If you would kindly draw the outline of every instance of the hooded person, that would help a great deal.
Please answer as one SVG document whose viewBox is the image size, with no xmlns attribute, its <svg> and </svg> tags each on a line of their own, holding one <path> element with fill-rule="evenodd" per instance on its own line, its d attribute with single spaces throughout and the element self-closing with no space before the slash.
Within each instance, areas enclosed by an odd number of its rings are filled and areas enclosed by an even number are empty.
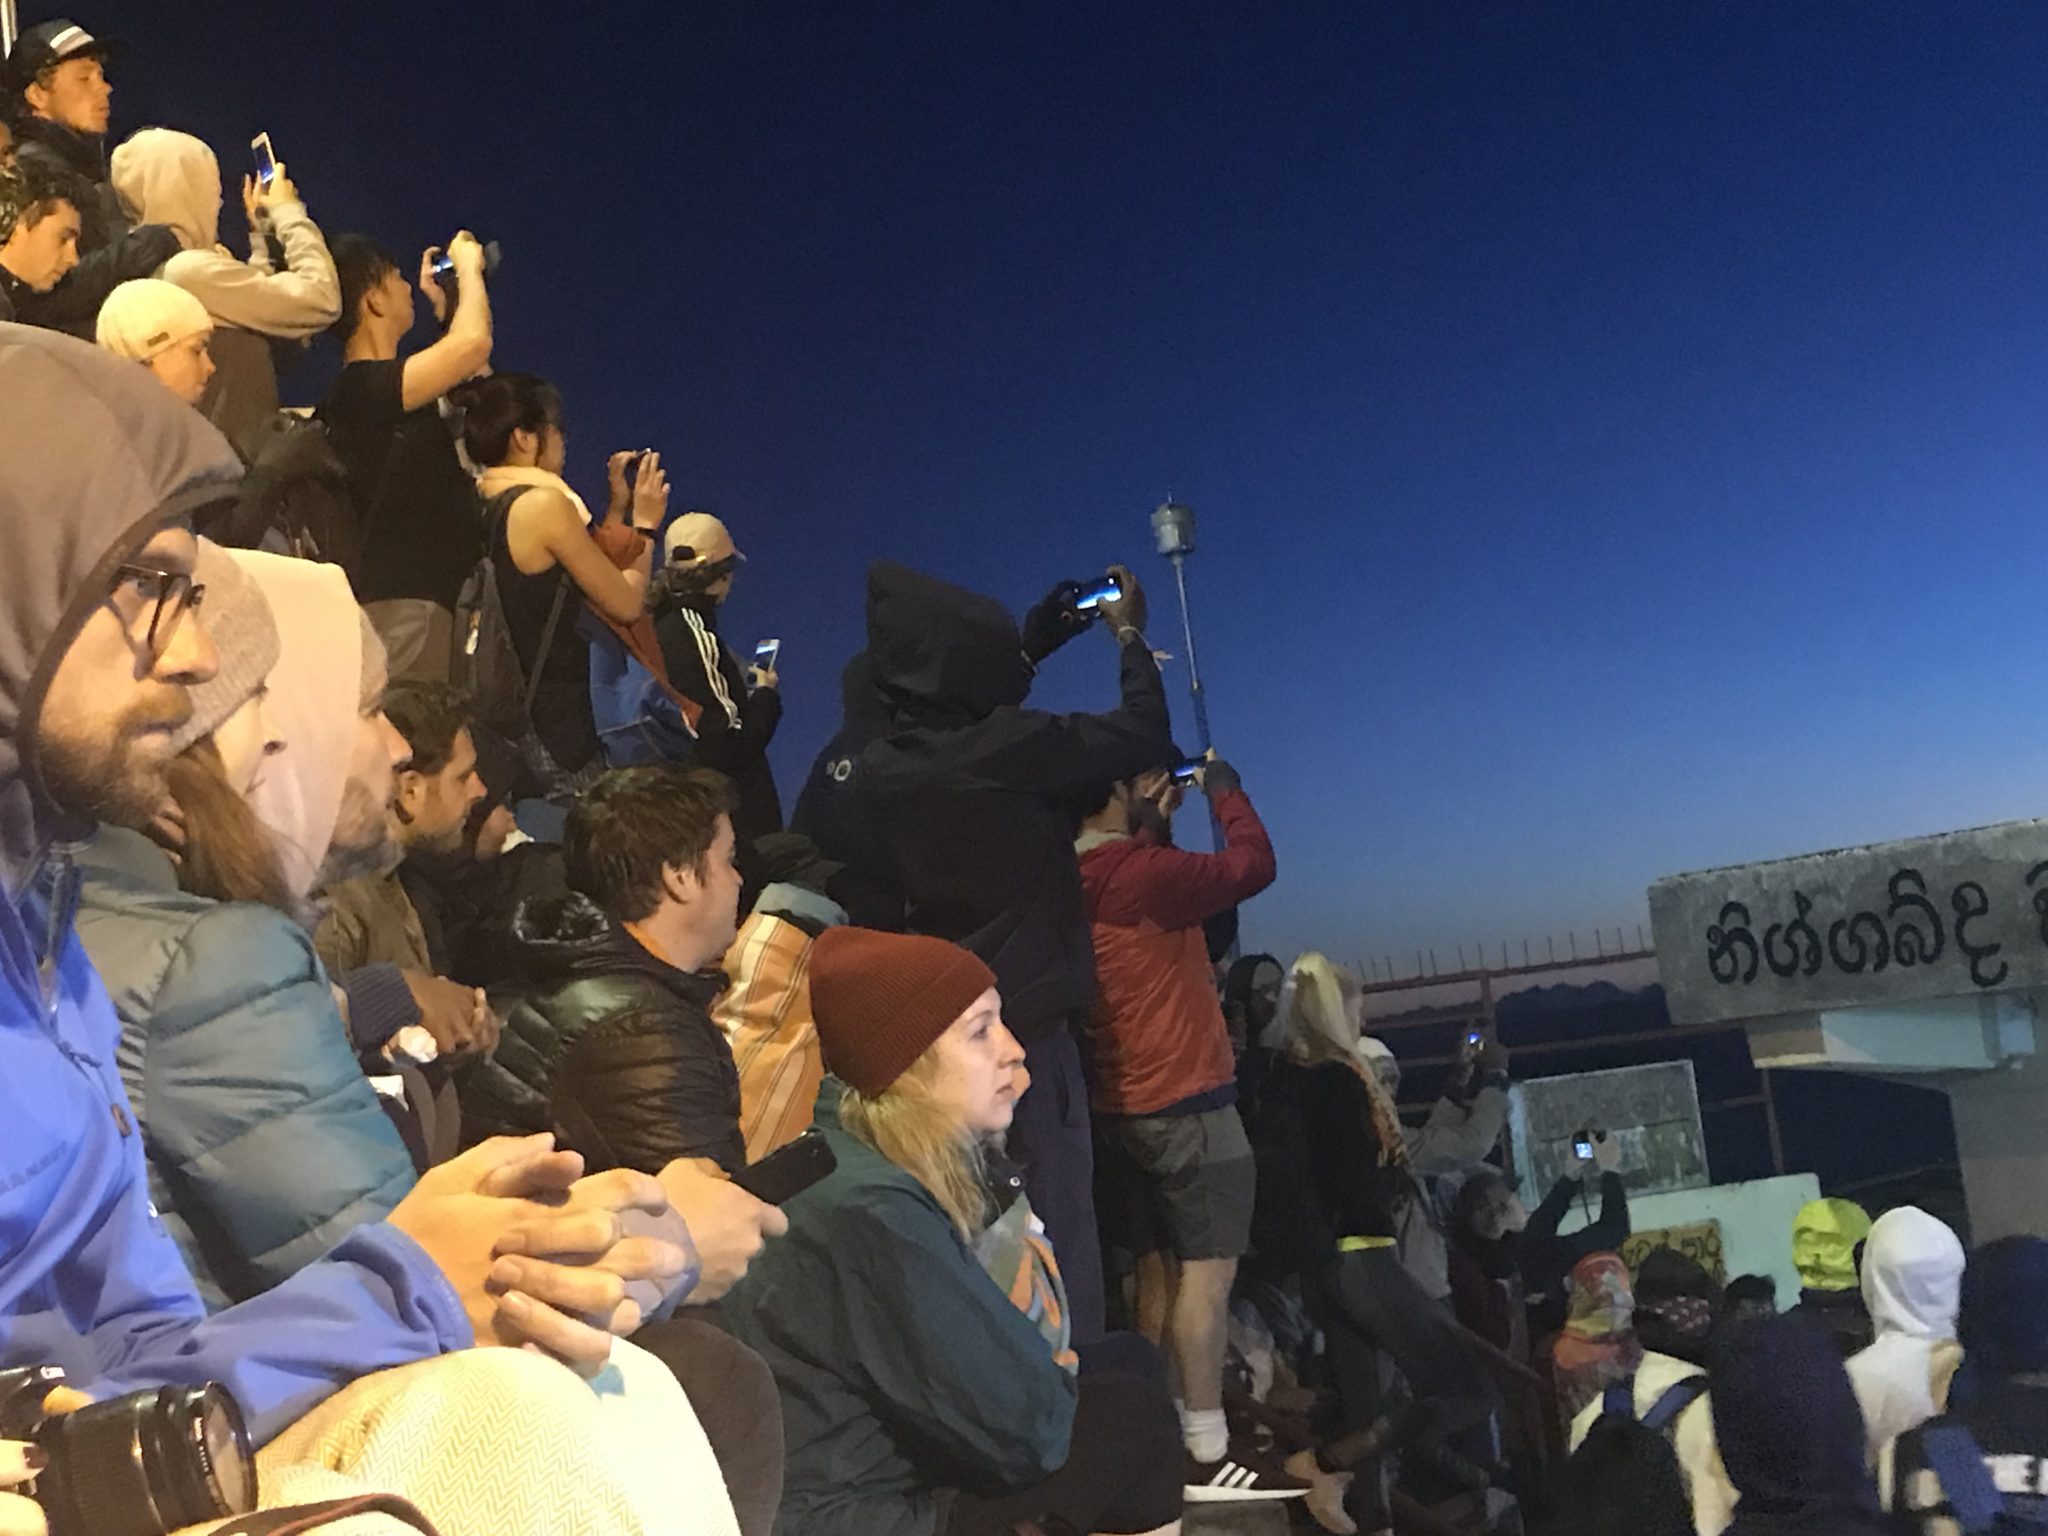
<svg viewBox="0 0 2048 1536">
<path fill-rule="evenodd" d="M 1633 1326 L 1645 1350 L 1660 1353 L 1703 1368 L 1706 1364 L 1712 1335 L 1720 1317 L 1723 1291 L 1701 1264 L 1674 1249 L 1660 1247 L 1650 1250 L 1637 1269 L 1633 1290 L 1635 1304 Z"/>
<path fill-rule="evenodd" d="M 191 609 L 195 544 L 184 522 L 231 497 L 238 467 L 220 434 L 128 364 L 75 340 L 22 326 L 0 331 L 0 560 L 10 584 L 0 628 L 0 1020 L 8 1064 L 0 1092 L 0 1227 L 9 1235 L 0 1264 L 0 1364 L 54 1364 L 97 1402 L 160 1386 L 220 1382 L 238 1403 L 264 1459 L 267 1497 L 290 1485 L 278 1472 L 331 1434 L 351 1444 L 326 1469 L 377 1480 L 409 1464 L 417 1488 L 453 1463 L 463 1381 L 495 1395 L 498 1415 L 519 1430 L 479 1447 L 474 1413 L 459 1426 L 492 1470 L 467 1460 L 430 1516 L 443 1523 L 511 1487 L 553 1504 L 533 1511 L 512 1501 L 471 1528 L 578 1530 L 576 1511 L 622 1497 L 635 1530 L 672 1529 L 672 1516 L 642 1521 L 633 1469 L 611 1447 L 643 1436 L 622 1419 L 607 1439 L 600 1400 L 555 1361 L 509 1347 L 443 1361 L 491 1329 L 508 1342 L 533 1341 L 597 1370 L 611 1353 L 610 1334 L 581 1316 L 617 1293 L 618 1274 L 554 1261 L 570 1238 L 588 1248 L 589 1223 L 563 1220 L 524 1196 L 567 1192 L 579 1169 L 533 1145 L 505 1142 L 435 1171 L 383 1222 L 368 1224 L 264 1295 L 209 1316 L 171 1236 L 151 1208 L 145 1152 L 119 1072 L 120 1022 L 72 927 L 75 872 L 69 851 L 108 816 L 147 818 L 166 794 L 171 738 L 190 718 L 189 689 L 214 677 L 219 656 Z M 559 1482 L 522 1475 L 536 1418 L 582 1477 L 567 1509 Z M 608 1248 L 607 1264 L 667 1286 L 681 1274 L 681 1251 L 645 1242 Z M 516 1227 L 524 1240 L 516 1293 L 495 1294 L 481 1262 Z M 576 1198 L 615 1210 L 654 1210 L 646 1189 L 611 1179 L 582 1182 Z M 405 1447 L 374 1429 L 374 1407 L 405 1423 Z"/>
<path fill-rule="evenodd" d="M 1713 1416 L 1722 1458 L 1739 1499 L 1726 1536 L 1879 1536 L 1894 1529 L 1881 1513 L 1865 1459 L 1862 1420 L 1841 1359 L 1828 1335 L 1809 1321 L 1787 1315 L 1736 1329 L 1716 1356 L 1713 1372 Z"/>
<path fill-rule="evenodd" d="M 111 183 L 135 222 L 168 226 L 176 232 L 184 248 L 165 262 L 159 276 L 197 297 L 216 326 L 211 348 L 215 368 L 198 406 L 246 456 L 252 451 L 252 434 L 277 412 L 279 404 L 272 340 L 307 341 L 334 323 L 340 312 L 340 287 L 333 258 L 281 162 L 269 182 L 246 182 L 243 201 L 250 223 L 250 256 L 244 262 L 220 242 L 219 219 L 224 194 L 219 166 L 208 145 L 191 135 L 165 128 L 144 128 L 116 148 L 111 158 Z M 275 238 L 284 255 L 282 271 L 272 266 L 271 239 Z"/>
<path fill-rule="evenodd" d="M 2015 1235 L 1987 1243 L 1970 1254 L 1962 1279 L 1956 1330 L 1965 1360 L 1955 1377 L 1946 1412 L 1899 1437 L 1879 1454 L 1877 1473 L 1884 1504 L 1901 1518 L 1899 1529 L 1921 1536 L 2036 1531 L 2048 1522 L 2048 1493 L 2043 1492 L 2038 1469 L 2048 1464 L 2048 1239 Z"/>
<path fill-rule="evenodd" d="M 1561 1417 L 1567 1429 L 1585 1406 L 1596 1401 L 1609 1386 L 1632 1379 L 1645 1357 L 1632 1325 L 1634 1303 L 1627 1266 L 1615 1253 L 1598 1253 L 1584 1258 L 1571 1270 L 1566 1324 L 1552 1345 L 1551 1358 Z"/>
<path fill-rule="evenodd" d="M 291 761 L 267 715 L 266 687 L 279 666 L 280 635 L 262 586 L 273 576 L 296 577 L 303 563 L 202 543 L 194 575 L 207 588 L 206 618 L 224 660 L 214 679 L 191 689 L 193 717 L 173 735 L 172 793 L 180 809 L 175 821 L 109 826 L 79 856 L 82 881 L 77 930 L 122 1019 L 121 1069 L 148 1156 L 152 1197 L 213 1310 L 254 1295 L 301 1270 L 355 1228 L 386 1216 L 415 1184 L 414 1163 L 364 1074 L 269 833 L 249 805 L 250 788 Z M 358 692 L 336 688 L 323 703 L 352 723 Z M 330 629 L 353 635 L 352 599 L 329 606 Z M 333 567 L 302 567 L 330 572 L 345 599 L 346 584 Z"/>
<path fill-rule="evenodd" d="M 1463 1045 L 1446 1088 L 1423 1125 L 1402 1131 L 1418 1197 L 1405 1205 L 1399 1237 L 1402 1260 L 1431 1299 L 1448 1303 L 1452 1293 L 1449 1252 L 1449 1230 L 1456 1197 L 1466 1179 L 1493 1152 L 1507 1121 L 1507 1053 L 1496 1038 L 1486 1038 L 1477 1046 Z M 1379 1038 L 1361 1034 L 1357 1048 L 1360 1061 L 1376 1075 L 1389 1097 L 1397 1100 L 1402 1072 L 1394 1052 Z"/>
<path fill-rule="evenodd" d="M 1019 1105 L 1010 1148 L 1025 1168 L 1031 1202 L 1046 1224 L 1066 1273 L 1077 1339 L 1087 1342 L 1103 1331 L 1105 1302 L 1093 1198 L 1092 1135 L 1077 1032 L 1095 1000 L 1093 948 L 1074 845 L 1071 802 L 1102 784 L 1134 776 L 1164 760 L 1171 748 L 1168 710 L 1156 663 L 1142 633 L 1146 612 L 1135 578 L 1119 570 L 1124 596 L 1098 606 L 1119 655 L 1121 702 L 1113 712 L 1062 716 L 1024 708 L 1036 664 L 1068 631 L 1030 622 L 1032 648 L 1000 602 L 884 560 L 868 572 L 867 652 L 890 726 L 859 755 L 857 771 L 862 801 L 905 895 L 907 928 L 959 943 L 987 961 L 998 977 L 1007 1016 L 1025 1050 L 1032 1086 Z M 1059 607 L 1058 591 L 1034 610 L 1034 617 Z"/>
<path fill-rule="evenodd" d="M 990 1154 L 1013 1115 L 1022 1050 L 1003 1024 L 993 971 L 969 952 L 941 940 L 834 926 L 812 946 L 811 994 L 827 1077 L 818 1101 L 817 1126 L 836 1159 L 835 1171 L 787 1201 L 790 1235 L 769 1248 L 717 1309 L 720 1324 L 766 1357 L 782 1391 L 789 1458 L 778 1532 L 795 1536 L 995 1536 L 1028 1521 L 1087 1533 L 1177 1530 L 1181 1504 L 1178 1425 L 1162 1377 L 1094 1369 L 1065 1360 L 1069 1334 L 1051 1296 L 1009 1296 L 975 1251 L 1016 1193 L 991 1198 Z"/>
<path fill-rule="evenodd" d="M 792 811 L 790 829 L 809 838 L 824 856 L 840 866 L 830 890 L 855 926 L 900 932 L 904 921 L 904 893 L 886 850 L 860 795 L 860 757 L 870 743 L 888 732 L 889 720 L 865 649 L 849 659 L 841 674 L 842 720 L 839 730 L 818 754 Z"/>
<path fill-rule="evenodd" d="M 1916 1207 L 1904 1206 L 1885 1213 L 1872 1225 L 1864 1253 L 1862 1289 L 1875 1331 L 1874 1343 L 1850 1358 L 1847 1368 L 1865 1419 L 1868 1451 L 1873 1461 L 1886 1443 L 1943 1411 L 1962 1351 L 1954 1336 L 1966 1255 L 1958 1238 L 1946 1224 Z"/>
<path fill-rule="evenodd" d="M 1802 1281 L 1801 1301 L 1789 1310 L 1820 1324 L 1835 1340 L 1845 1360 L 1870 1344 L 1873 1336 L 1871 1316 L 1865 1304 L 1858 1273 L 1859 1253 L 1871 1230 L 1871 1220 L 1862 1207 L 1846 1199 L 1826 1198 L 1806 1203 L 1795 1216 L 1792 1238 L 1794 1262 Z"/>
</svg>

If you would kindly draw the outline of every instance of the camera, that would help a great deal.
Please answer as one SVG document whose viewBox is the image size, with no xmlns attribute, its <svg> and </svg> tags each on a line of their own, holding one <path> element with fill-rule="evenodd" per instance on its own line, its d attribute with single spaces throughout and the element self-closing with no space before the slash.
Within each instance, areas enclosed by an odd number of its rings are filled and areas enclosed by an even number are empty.
<svg viewBox="0 0 2048 1536">
<path fill-rule="evenodd" d="M 65 1372 L 55 1365 L 0 1369 L 0 1437 L 30 1441 L 43 1450 L 49 1462 L 31 1483 L 19 1488 L 40 1506 L 52 1536 L 164 1536 L 185 1526 L 250 1513 L 257 1505 L 256 1468 L 244 1417 L 231 1396 L 218 1383 L 140 1391 L 63 1414 L 45 1414 L 42 1404 L 51 1390 L 66 1384 Z"/>
<path fill-rule="evenodd" d="M 1203 760 L 1191 757 L 1176 764 L 1169 770 L 1172 784 L 1181 787 L 1186 787 L 1194 785 L 1204 764 Z"/>
</svg>

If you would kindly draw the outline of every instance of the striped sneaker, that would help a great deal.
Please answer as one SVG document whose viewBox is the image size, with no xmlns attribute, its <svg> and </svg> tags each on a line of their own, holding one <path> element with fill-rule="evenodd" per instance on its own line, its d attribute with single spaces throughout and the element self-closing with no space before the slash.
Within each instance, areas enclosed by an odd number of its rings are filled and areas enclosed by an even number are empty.
<svg viewBox="0 0 2048 1536">
<path fill-rule="evenodd" d="M 1271 1464 L 1264 1456 L 1233 1446 L 1220 1461 L 1201 1462 L 1188 1455 L 1184 1480 L 1184 1499 L 1191 1503 L 1268 1501 L 1303 1497 L 1310 1491 L 1308 1484 Z"/>
</svg>

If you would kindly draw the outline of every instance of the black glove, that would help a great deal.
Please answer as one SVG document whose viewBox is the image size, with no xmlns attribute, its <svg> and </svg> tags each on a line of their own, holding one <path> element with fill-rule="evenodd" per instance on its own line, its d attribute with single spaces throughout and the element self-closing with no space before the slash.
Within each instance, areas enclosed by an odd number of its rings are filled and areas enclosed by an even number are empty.
<svg viewBox="0 0 2048 1536">
<path fill-rule="evenodd" d="M 1044 598 L 1027 612 L 1020 632 L 1025 656 L 1035 666 L 1092 624 L 1096 615 L 1078 609 L 1076 602 L 1083 589 L 1080 583 L 1068 581 L 1059 584 Z"/>
<path fill-rule="evenodd" d="M 1222 793 L 1241 791 L 1242 783 L 1239 773 L 1227 762 L 1219 758 L 1209 760 L 1202 768 L 1204 793 L 1212 797 Z"/>
</svg>

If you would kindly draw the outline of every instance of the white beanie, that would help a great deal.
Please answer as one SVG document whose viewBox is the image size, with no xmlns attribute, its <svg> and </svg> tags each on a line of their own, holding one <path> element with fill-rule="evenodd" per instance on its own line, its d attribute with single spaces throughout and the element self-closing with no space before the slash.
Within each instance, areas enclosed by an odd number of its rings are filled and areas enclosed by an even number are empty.
<svg viewBox="0 0 2048 1536">
<path fill-rule="evenodd" d="M 175 284 L 158 278 L 130 279 L 116 286 L 101 306 L 96 323 L 96 340 L 102 348 L 124 358 L 144 363 L 192 336 L 211 334 L 215 323 L 197 297 Z"/>
</svg>

